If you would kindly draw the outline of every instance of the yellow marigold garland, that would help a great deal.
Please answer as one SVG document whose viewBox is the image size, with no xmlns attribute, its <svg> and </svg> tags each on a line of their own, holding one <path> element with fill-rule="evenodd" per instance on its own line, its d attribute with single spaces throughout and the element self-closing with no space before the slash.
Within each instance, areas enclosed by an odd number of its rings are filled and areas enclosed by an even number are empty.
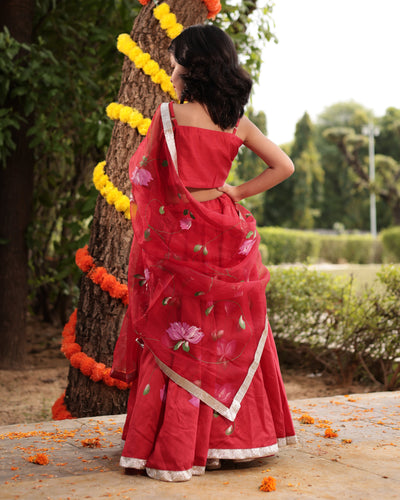
<svg viewBox="0 0 400 500">
<path fill-rule="evenodd" d="M 175 14 L 171 13 L 169 5 L 164 2 L 154 8 L 153 13 L 154 17 L 159 20 L 161 28 L 166 31 L 167 35 L 172 39 L 176 38 L 184 29 L 183 25 L 177 22 Z"/>
<path fill-rule="evenodd" d="M 151 123 L 151 118 L 144 118 L 142 114 L 137 110 L 135 108 L 114 102 L 107 105 L 106 112 L 108 117 L 113 120 L 119 120 L 123 122 L 128 124 L 132 128 L 137 128 L 141 135 L 145 136 Z"/>
<path fill-rule="evenodd" d="M 109 177 L 105 174 L 104 169 L 106 162 L 104 161 L 99 163 L 98 163 L 94 170 L 93 175 L 93 181 L 96 188 L 100 193 L 106 200 L 110 205 L 114 205 L 117 211 L 123 212 L 126 219 L 131 219 L 130 206 L 130 202 L 129 198 L 116 188 L 109 179 Z"/>
<path fill-rule="evenodd" d="M 176 101 L 177 97 L 170 78 L 163 68 L 162 70 L 156 61 L 152 60 L 150 54 L 144 53 L 136 43 L 131 38 L 128 34 L 120 34 L 118 37 L 117 46 L 118 50 L 125 55 L 135 64 L 137 68 L 141 68 L 145 74 L 149 75 L 154 83 L 159 84 L 164 92 L 169 93 L 171 97 Z"/>
</svg>

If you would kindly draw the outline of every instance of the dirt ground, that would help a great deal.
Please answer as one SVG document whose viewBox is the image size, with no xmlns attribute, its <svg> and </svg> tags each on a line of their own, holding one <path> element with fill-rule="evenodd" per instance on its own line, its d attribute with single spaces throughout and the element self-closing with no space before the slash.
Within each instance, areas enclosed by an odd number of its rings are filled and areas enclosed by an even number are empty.
<svg viewBox="0 0 400 500">
<path fill-rule="evenodd" d="M 60 351 L 62 329 L 39 321 L 35 318 L 28 318 L 28 333 L 27 362 L 21 371 L 12 371 L 0 370 L 0 426 L 21 423 L 30 423 L 51 420 L 51 409 L 54 402 L 64 391 L 67 385 L 69 362 Z M 322 374 L 313 374 L 282 368 L 282 372 L 287 394 L 289 400 L 329 396 L 344 394 L 372 392 L 374 387 L 354 384 L 347 388 L 334 383 L 331 378 Z"/>
</svg>

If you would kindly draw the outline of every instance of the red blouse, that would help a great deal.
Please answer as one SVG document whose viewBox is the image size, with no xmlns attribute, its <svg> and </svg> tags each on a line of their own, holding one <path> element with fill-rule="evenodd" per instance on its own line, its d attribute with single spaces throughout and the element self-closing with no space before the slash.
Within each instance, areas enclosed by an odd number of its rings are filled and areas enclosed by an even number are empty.
<svg viewBox="0 0 400 500">
<path fill-rule="evenodd" d="M 170 114 L 173 121 L 175 140 L 177 152 L 177 160 L 180 179 L 185 186 L 196 188 L 214 188 L 222 186 L 227 179 L 232 163 L 238 152 L 239 148 L 244 142 L 236 135 L 237 125 L 232 133 L 190 126 L 179 125 L 176 120 L 173 109 L 172 101 L 169 105 Z"/>
</svg>

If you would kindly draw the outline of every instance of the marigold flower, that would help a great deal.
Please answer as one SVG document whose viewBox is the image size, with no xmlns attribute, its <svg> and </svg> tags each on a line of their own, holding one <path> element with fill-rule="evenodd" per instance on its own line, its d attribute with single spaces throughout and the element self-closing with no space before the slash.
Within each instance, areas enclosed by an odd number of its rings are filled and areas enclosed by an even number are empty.
<svg viewBox="0 0 400 500">
<path fill-rule="evenodd" d="M 308 414 L 303 414 L 299 419 L 300 423 L 305 424 L 314 424 L 314 418 L 312 417 Z"/>
<path fill-rule="evenodd" d="M 79 369 L 81 365 L 81 363 L 85 360 L 86 356 L 86 354 L 82 352 L 80 352 L 73 354 L 70 358 L 70 364 L 75 368 Z"/>
<path fill-rule="evenodd" d="M 269 476 L 263 478 L 262 483 L 259 488 L 262 491 L 268 492 L 275 491 L 276 489 L 276 481 L 274 477 Z"/>
<path fill-rule="evenodd" d="M 160 24 L 161 28 L 165 30 L 172 27 L 176 24 L 176 18 L 175 14 L 171 13 L 164 15 L 160 20 Z"/>
<path fill-rule="evenodd" d="M 73 355 L 78 353 L 81 352 L 81 348 L 79 344 L 78 344 L 74 342 L 72 343 L 67 343 L 63 344 L 61 350 L 67 358 L 68 359 L 70 359 Z"/>
<path fill-rule="evenodd" d="M 49 463 L 49 459 L 47 455 L 44 453 L 37 453 L 37 454 L 28 458 L 29 462 L 34 463 L 40 465 L 46 465 Z"/>
<path fill-rule="evenodd" d="M 324 438 L 333 438 L 338 436 L 337 432 L 332 430 L 331 428 L 327 428 L 325 431 Z"/>
<path fill-rule="evenodd" d="M 92 380 L 95 382 L 102 380 L 103 376 L 104 373 L 106 368 L 105 364 L 101 363 L 96 363 L 93 367 L 92 372 L 90 376 L 91 380 Z"/>
<path fill-rule="evenodd" d="M 170 8 L 169 5 L 164 2 L 163 3 L 154 8 L 153 13 L 154 17 L 159 20 L 170 12 Z"/>
<path fill-rule="evenodd" d="M 130 206 L 129 198 L 127 196 L 123 195 L 124 196 L 121 196 L 116 200 L 114 205 L 115 205 L 116 210 L 120 212 L 124 212 L 128 210 L 129 210 Z M 129 217 L 130 219 L 130 214 Z"/>
<path fill-rule="evenodd" d="M 92 448 L 100 448 L 101 446 L 100 441 L 98 437 L 94 438 L 88 438 L 81 441 L 82 446 Z"/>
<path fill-rule="evenodd" d="M 85 376 L 90 377 L 91 374 L 93 369 L 96 364 L 96 361 L 92 358 L 86 355 L 84 356 L 86 356 L 81 362 L 80 366 L 80 370 Z"/>
</svg>

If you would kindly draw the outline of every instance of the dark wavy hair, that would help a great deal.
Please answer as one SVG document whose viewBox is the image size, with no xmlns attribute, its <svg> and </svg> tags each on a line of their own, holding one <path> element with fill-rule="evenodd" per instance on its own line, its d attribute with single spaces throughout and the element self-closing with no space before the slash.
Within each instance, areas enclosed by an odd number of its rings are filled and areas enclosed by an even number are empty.
<svg viewBox="0 0 400 500">
<path fill-rule="evenodd" d="M 176 61 L 186 69 L 185 74 L 181 75 L 184 82 L 184 89 L 181 96 L 181 103 L 185 100 L 190 102 L 195 101 L 205 105 L 213 122 L 224 130 L 234 127 L 239 119 L 243 116 L 244 108 L 248 101 L 252 86 L 252 81 L 249 75 L 239 64 L 236 49 L 230 37 L 222 30 L 212 25 L 194 25 L 186 29 L 172 41 L 169 50 L 174 56 Z"/>
</svg>

